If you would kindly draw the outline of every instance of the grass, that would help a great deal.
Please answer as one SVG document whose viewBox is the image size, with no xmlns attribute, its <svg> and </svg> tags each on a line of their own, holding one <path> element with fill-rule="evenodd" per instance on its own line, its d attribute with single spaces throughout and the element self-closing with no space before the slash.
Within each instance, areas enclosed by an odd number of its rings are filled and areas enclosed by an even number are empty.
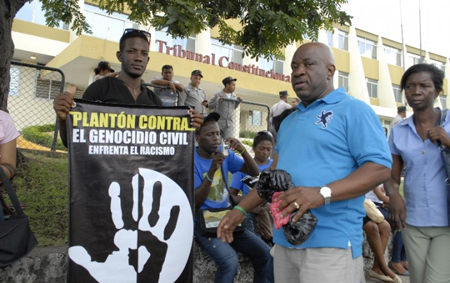
<svg viewBox="0 0 450 283">
<path fill-rule="evenodd" d="M 256 132 L 248 130 L 244 130 L 240 132 L 239 137 L 242 138 L 248 138 L 252 139 L 256 136 Z"/>
<path fill-rule="evenodd" d="M 253 141 L 251 140 L 246 140 L 242 139 L 241 141 L 242 143 L 251 147 L 253 147 Z"/>
<path fill-rule="evenodd" d="M 39 242 L 39 246 L 63 246 L 68 244 L 68 160 L 67 155 L 55 153 L 42 153 L 24 150 L 20 150 L 21 158 L 13 183 L 20 202 L 24 204 L 24 212 L 29 216 L 31 228 Z"/>
</svg>

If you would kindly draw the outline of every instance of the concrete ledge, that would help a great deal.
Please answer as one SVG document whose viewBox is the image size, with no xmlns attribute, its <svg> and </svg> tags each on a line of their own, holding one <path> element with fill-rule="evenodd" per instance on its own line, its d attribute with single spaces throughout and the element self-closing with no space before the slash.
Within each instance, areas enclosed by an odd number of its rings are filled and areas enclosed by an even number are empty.
<svg viewBox="0 0 450 283">
<path fill-rule="evenodd" d="M 57 283 L 66 282 L 67 264 L 67 247 L 51 247 L 41 248 L 37 247 L 29 255 L 16 262 L 10 266 L 0 270 L 0 282 L 5 283 Z M 216 270 L 214 262 L 201 249 L 194 245 L 194 283 L 201 283 L 214 282 Z M 239 256 L 240 265 L 235 282 L 253 282 L 253 269 L 249 260 L 241 255 Z"/>
<path fill-rule="evenodd" d="M 7 283 L 29 283 L 34 282 L 38 283 L 42 282 L 49 283 L 58 283 L 66 281 L 67 263 L 67 247 L 47 247 L 45 248 L 36 248 L 27 256 L 16 262 L 10 266 L 0 270 L 0 282 Z"/>
<path fill-rule="evenodd" d="M 66 282 L 67 264 L 67 247 L 47 247 L 45 248 L 36 248 L 27 256 L 10 266 L 0 270 L 0 282 L 5 283 L 55 283 Z M 194 244 L 194 283 L 212 283 L 214 280 L 216 269 L 214 262 L 198 247 Z M 235 281 L 237 283 L 244 283 L 253 282 L 253 268 L 251 262 L 240 254 L 239 259 L 240 264 Z M 363 245 L 364 269 L 366 274 L 371 269 L 373 262 L 373 254 L 366 240 Z M 392 235 L 391 235 L 385 255 L 387 262 L 390 258 L 390 252 L 392 249 Z"/>
</svg>

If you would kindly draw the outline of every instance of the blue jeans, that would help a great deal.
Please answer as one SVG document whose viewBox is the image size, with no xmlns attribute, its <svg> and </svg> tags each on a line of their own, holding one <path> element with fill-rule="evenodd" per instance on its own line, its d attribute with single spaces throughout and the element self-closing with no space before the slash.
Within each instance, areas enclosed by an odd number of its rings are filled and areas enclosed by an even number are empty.
<svg viewBox="0 0 450 283">
<path fill-rule="evenodd" d="M 250 258 L 251 261 L 254 268 L 254 282 L 259 283 L 274 282 L 273 275 L 273 261 L 270 252 L 269 246 L 252 232 L 246 230 L 241 234 L 235 234 L 233 243 L 224 243 L 219 239 L 215 237 L 204 237 L 198 224 L 195 224 L 194 231 L 195 240 L 199 245 L 213 260 L 217 266 L 217 270 L 215 278 L 215 283 L 232 283 L 237 272 L 239 263 L 238 258 L 237 251 Z"/>
<path fill-rule="evenodd" d="M 246 229 L 247 229 L 252 232 L 256 234 L 256 235 L 260 237 L 260 235 L 258 235 L 257 228 L 257 223 L 256 216 L 252 213 L 247 213 L 247 214 L 244 220 Z"/>
<path fill-rule="evenodd" d="M 397 231 L 394 236 L 393 243 L 392 259 L 391 261 L 395 263 L 400 263 L 400 261 L 407 261 L 406 254 L 404 247 L 402 235 L 400 231 Z M 384 217 L 388 222 L 389 218 L 388 211 L 384 208 L 377 205 L 377 206 L 379 210 L 384 216 Z"/>
</svg>

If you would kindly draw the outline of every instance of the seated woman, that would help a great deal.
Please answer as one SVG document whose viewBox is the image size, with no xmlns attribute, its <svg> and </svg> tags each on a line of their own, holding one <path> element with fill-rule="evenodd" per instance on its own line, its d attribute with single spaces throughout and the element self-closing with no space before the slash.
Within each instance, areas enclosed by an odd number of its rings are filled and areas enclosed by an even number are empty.
<svg viewBox="0 0 450 283">
<path fill-rule="evenodd" d="M 367 240 L 374 254 L 374 260 L 372 268 L 369 272 L 369 277 L 375 278 L 384 282 L 402 282 L 400 278 L 389 268 L 384 257 L 385 252 L 390 234 L 391 228 L 388 222 L 384 220 L 380 223 L 376 223 L 371 220 L 368 216 L 365 216 L 363 220 L 363 229 L 366 234 Z"/>
<path fill-rule="evenodd" d="M 255 233 L 267 242 L 271 242 L 272 234 L 272 218 L 267 204 L 264 204 L 247 214 L 245 221 L 247 229 Z M 267 131 L 261 131 L 256 134 L 253 143 L 254 159 L 259 168 L 260 172 L 272 165 L 273 160 L 269 159 L 274 145 L 273 137 L 271 133 Z M 237 204 L 241 198 L 249 193 L 251 189 L 241 181 L 247 174 L 238 171 L 237 173 L 233 174 L 230 192 Z M 239 196 L 239 192 L 243 192 L 241 196 Z"/>
<path fill-rule="evenodd" d="M 15 127 L 14 122 L 9 114 L 5 112 L 0 110 L 0 165 L 4 171 L 7 177 L 10 179 L 14 176 L 16 167 L 16 140 L 19 134 Z M 4 215 L 2 203 L 0 201 L 0 221 L 4 221 Z"/>
<path fill-rule="evenodd" d="M 391 262 L 389 263 L 389 267 L 397 274 L 405 276 L 409 276 L 408 268 L 408 264 L 404 247 L 403 242 L 402 235 L 401 231 L 396 231 L 393 239 L 392 258 Z M 389 198 L 390 197 L 386 196 L 383 184 L 381 184 L 373 190 L 366 194 L 367 199 L 373 201 L 386 220 L 389 221 L 389 214 L 387 208 L 388 203 L 389 205 Z"/>
</svg>

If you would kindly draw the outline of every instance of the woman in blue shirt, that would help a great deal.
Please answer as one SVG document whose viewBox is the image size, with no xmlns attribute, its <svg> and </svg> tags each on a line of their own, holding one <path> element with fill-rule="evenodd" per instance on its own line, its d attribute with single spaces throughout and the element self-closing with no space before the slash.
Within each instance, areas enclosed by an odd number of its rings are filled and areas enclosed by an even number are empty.
<svg viewBox="0 0 450 283">
<path fill-rule="evenodd" d="M 447 176 L 437 143 L 440 141 L 445 147 L 450 147 L 450 114 L 433 107 L 435 100 L 443 89 L 444 73 L 433 65 L 427 64 L 418 64 L 409 68 L 404 74 L 401 80 L 401 87 L 405 92 L 408 105 L 413 109 L 414 114 L 401 122 L 394 127 L 389 138 L 389 144 L 393 160 L 391 180 L 384 184 L 390 198 L 389 210 L 390 218 L 398 228 L 405 228 L 402 233 L 409 263 L 410 283 L 449 282 L 450 274 L 450 232 L 448 212 L 448 188 L 445 182 Z M 404 188 L 405 202 L 398 192 L 401 177 L 401 173 L 404 163 L 406 166 Z"/>
<path fill-rule="evenodd" d="M 257 208 L 250 213 L 247 214 L 245 222 L 247 228 L 261 237 L 267 242 L 271 241 L 272 235 L 272 219 L 267 204 L 264 204 Z M 273 149 L 274 143 L 273 137 L 271 133 L 267 131 L 259 131 L 256 135 L 253 141 L 253 150 L 255 154 L 254 159 L 258 166 L 260 172 L 272 165 L 273 161 L 270 157 Z M 237 204 L 242 197 L 248 194 L 252 188 L 250 188 L 241 181 L 247 174 L 240 172 L 233 174 L 230 191 Z M 242 196 L 238 196 L 240 191 L 242 191 Z"/>
</svg>

